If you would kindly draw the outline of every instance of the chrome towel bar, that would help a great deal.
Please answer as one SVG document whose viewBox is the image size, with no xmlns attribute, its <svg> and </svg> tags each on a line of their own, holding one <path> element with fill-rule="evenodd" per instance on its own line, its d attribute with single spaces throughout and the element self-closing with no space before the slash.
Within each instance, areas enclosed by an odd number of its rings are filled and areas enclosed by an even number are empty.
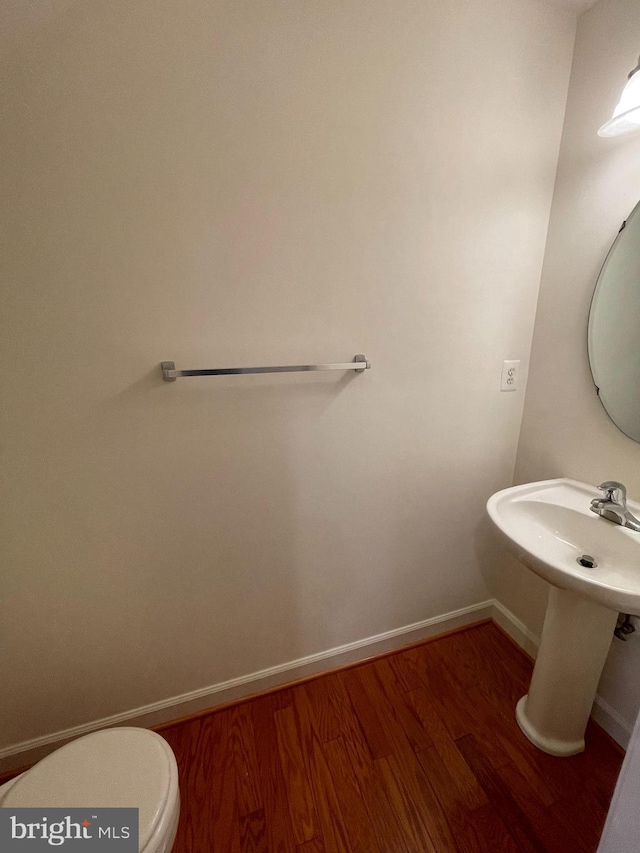
<svg viewBox="0 0 640 853">
<path fill-rule="evenodd" d="M 171 382 L 180 377 L 197 376 L 206 376 L 275 373 L 334 370 L 347 370 L 352 369 L 359 373 L 371 368 L 371 364 L 363 354 L 357 354 L 352 362 L 327 364 L 255 367 L 183 370 L 177 370 L 173 361 L 160 362 L 163 381 Z"/>
</svg>

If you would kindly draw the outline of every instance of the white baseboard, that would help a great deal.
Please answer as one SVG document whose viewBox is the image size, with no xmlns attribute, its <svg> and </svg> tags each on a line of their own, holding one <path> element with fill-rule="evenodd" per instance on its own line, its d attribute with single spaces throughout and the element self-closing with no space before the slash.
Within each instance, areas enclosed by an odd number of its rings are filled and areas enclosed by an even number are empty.
<svg viewBox="0 0 640 853">
<path fill-rule="evenodd" d="M 341 666 L 367 659 L 490 617 L 498 624 L 532 657 L 536 657 L 539 640 L 517 617 L 496 599 L 492 599 L 344 645 L 137 708 L 8 746 L 0 750 L 0 773 L 34 763 L 68 741 L 98 729 L 122 725 L 151 727 L 252 695 L 268 689 Z M 597 722 L 619 743 L 626 749 L 631 733 L 627 725 L 608 704 L 596 696 L 593 715 Z"/>
<path fill-rule="evenodd" d="M 495 598 L 492 603 L 493 605 L 493 612 L 492 617 L 496 623 L 502 627 L 516 643 L 528 653 L 531 657 L 536 658 L 539 644 L 539 638 L 535 635 L 509 610 L 497 600 Z"/>
<path fill-rule="evenodd" d="M 381 654 L 401 647 L 493 616 L 495 601 L 488 600 L 476 604 L 347 644 L 157 702 L 12 745 L 0 750 L 0 772 L 34 763 L 68 741 L 98 729 L 121 725 L 150 727 L 217 706 L 302 678 Z"/>
<path fill-rule="evenodd" d="M 596 696 L 591 716 L 612 738 L 626 750 L 628 747 L 632 732 L 632 727 L 604 700 L 600 696 Z"/>
</svg>

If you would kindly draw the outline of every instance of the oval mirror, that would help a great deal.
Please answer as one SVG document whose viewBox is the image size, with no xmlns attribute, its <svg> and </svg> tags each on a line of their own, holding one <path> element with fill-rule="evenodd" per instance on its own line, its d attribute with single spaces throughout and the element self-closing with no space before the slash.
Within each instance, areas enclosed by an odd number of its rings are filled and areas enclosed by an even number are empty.
<svg viewBox="0 0 640 853">
<path fill-rule="evenodd" d="M 608 254 L 597 281 L 590 309 L 588 328 L 588 351 L 591 370 L 600 400 L 612 421 L 629 437 L 640 443 L 640 202 L 622 226 Z"/>
</svg>

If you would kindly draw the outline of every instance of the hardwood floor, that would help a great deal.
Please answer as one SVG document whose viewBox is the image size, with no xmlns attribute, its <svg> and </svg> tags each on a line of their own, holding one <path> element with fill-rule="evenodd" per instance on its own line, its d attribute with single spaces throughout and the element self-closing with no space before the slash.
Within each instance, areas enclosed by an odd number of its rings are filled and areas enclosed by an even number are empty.
<svg viewBox="0 0 640 853">
<path fill-rule="evenodd" d="M 623 756 L 597 726 L 589 725 L 586 753 L 570 758 L 553 758 L 535 749 L 521 733 L 514 719 L 514 705 L 528 687 L 532 664 L 494 624 L 486 623 L 410 649 L 161 729 L 175 752 L 180 772 L 182 811 L 174 853 L 446 853 L 550 851 L 595 852 Z"/>
</svg>

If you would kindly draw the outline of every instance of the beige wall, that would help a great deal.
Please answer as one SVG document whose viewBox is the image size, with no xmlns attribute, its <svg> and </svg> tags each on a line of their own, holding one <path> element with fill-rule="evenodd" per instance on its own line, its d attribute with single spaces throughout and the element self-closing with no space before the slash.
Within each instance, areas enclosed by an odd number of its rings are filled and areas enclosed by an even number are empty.
<svg viewBox="0 0 640 853">
<path fill-rule="evenodd" d="M 511 482 L 524 395 L 498 392 L 502 359 L 521 358 L 525 379 L 575 28 L 570 16 L 533 0 L 359 2 L 88 0 L 47 21 L 3 60 L 5 183 L 0 199 L 8 229 L 2 253 L 3 465 L 0 747 L 170 697 L 478 602 L 489 594 L 474 559 L 474 537 L 488 495 Z M 347 360 L 366 352 L 374 368 L 364 375 L 185 379 L 168 386 L 158 378 L 161 359 L 192 367 Z"/>
<path fill-rule="evenodd" d="M 630 69 L 635 65 L 640 47 L 640 4 L 635 0 L 603 0 L 579 19 L 561 150 L 537 313 L 527 394 L 515 475 L 517 483 L 564 475 L 596 485 L 606 479 L 621 479 L 628 487 L 631 498 L 640 499 L 640 445 L 627 438 L 610 422 L 594 391 L 586 351 L 586 330 L 590 301 L 601 264 L 622 223 L 640 198 L 640 134 L 608 140 L 597 137 L 598 127 L 610 117 Z M 636 676 L 640 665 L 640 639 L 637 634 L 625 644 L 615 641 L 598 692 L 629 732 L 640 707 L 640 682 Z M 496 590 L 498 597 L 536 631 L 540 628 L 546 597 L 546 584 L 512 564 L 502 564 Z"/>
</svg>

